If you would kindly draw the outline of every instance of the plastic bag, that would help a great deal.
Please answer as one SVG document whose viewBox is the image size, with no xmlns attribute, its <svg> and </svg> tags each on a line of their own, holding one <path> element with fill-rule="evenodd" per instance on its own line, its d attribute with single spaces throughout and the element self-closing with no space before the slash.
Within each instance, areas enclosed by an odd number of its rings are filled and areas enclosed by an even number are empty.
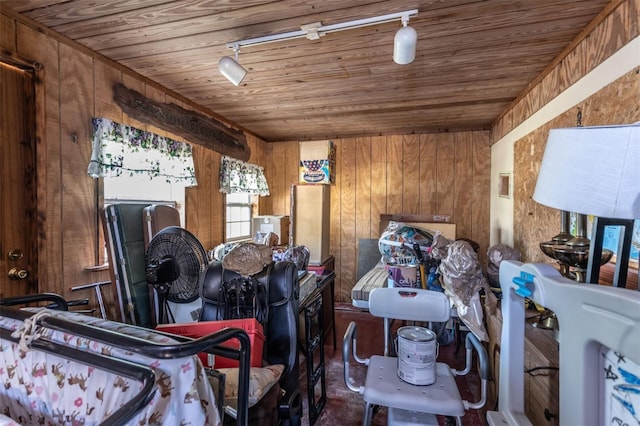
<svg viewBox="0 0 640 426">
<path fill-rule="evenodd" d="M 447 257 L 442 260 L 438 268 L 445 293 L 449 296 L 457 311 L 458 315 L 464 323 L 480 340 L 489 341 L 483 322 L 483 312 L 479 294 L 480 289 L 488 287 L 475 251 L 469 242 L 458 239 L 447 246 Z"/>
<path fill-rule="evenodd" d="M 520 253 L 510 246 L 503 244 L 499 244 L 489 247 L 487 253 L 487 271 L 490 287 L 500 288 L 499 275 L 499 269 L 500 263 L 504 260 L 520 260 Z"/>
<path fill-rule="evenodd" d="M 433 240 L 433 231 L 428 230 L 408 225 L 404 223 L 391 221 L 379 239 L 378 245 L 382 258 L 383 263 L 391 265 L 417 265 L 419 262 L 415 252 L 417 247 L 424 255 L 429 252 Z"/>
</svg>

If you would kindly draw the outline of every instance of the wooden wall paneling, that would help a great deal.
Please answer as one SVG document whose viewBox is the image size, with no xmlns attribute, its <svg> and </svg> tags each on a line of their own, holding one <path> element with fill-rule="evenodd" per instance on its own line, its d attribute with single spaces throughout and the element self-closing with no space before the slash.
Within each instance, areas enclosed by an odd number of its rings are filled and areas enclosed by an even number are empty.
<svg viewBox="0 0 640 426">
<path fill-rule="evenodd" d="M 402 151 L 402 209 L 404 214 L 418 214 L 420 206 L 420 169 L 422 162 L 420 155 L 420 146 L 419 137 L 414 135 L 406 135 L 402 137 L 403 146 Z"/>
<path fill-rule="evenodd" d="M 561 70 L 562 64 L 560 64 L 550 72 L 541 80 L 540 84 L 533 89 L 532 92 L 541 99 L 541 104 L 545 105 L 558 95 L 559 95 L 565 86 L 565 83 L 563 79 Z M 514 123 L 514 127 L 515 127 L 521 123 Z"/>
<path fill-rule="evenodd" d="M 515 123 L 520 123 L 520 122 L 519 118 L 523 116 L 524 116 L 524 110 L 523 99 L 520 99 L 517 103 L 513 105 L 513 107 L 510 112 L 511 124 L 512 127 L 509 128 L 508 131 L 511 131 L 516 128 L 518 124 Z M 540 95 L 536 93 L 535 95 Z"/>
<path fill-rule="evenodd" d="M 636 37 L 640 32 L 640 0 L 630 0 L 629 4 L 628 23 L 624 26 L 630 30 L 628 36 L 630 40 Z"/>
<path fill-rule="evenodd" d="M 370 190 L 371 204 L 371 223 L 370 227 L 371 231 L 369 238 L 378 238 L 380 235 L 379 225 L 380 227 L 380 215 L 388 212 L 387 203 L 387 187 L 386 183 L 387 179 L 387 148 L 386 143 L 387 137 L 381 136 L 371 138 L 371 186 Z"/>
<path fill-rule="evenodd" d="M 453 196 L 454 210 L 453 221 L 456 225 L 456 233 L 457 237 L 463 237 L 472 239 L 473 202 L 473 178 L 472 133 L 468 132 L 455 133 L 454 154 L 455 160 L 453 165 L 454 179 Z"/>
<path fill-rule="evenodd" d="M 40 237 L 38 259 L 39 283 L 39 291 L 53 291 L 57 288 L 62 288 L 64 280 L 63 266 L 62 213 L 63 209 L 62 200 L 60 131 L 59 76 L 58 42 L 22 24 L 16 24 L 16 41 L 17 53 L 25 57 L 41 63 L 43 68 L 39 75 L 43 79 L 36 84 L 37 102 L 37 133 L 38 191 L 39 228 L 44 236 Z"/>
<path fill-rule="evenodd" d="M 248 133 L 246 136 L 247 140 L 250 150 L 250 157 L 249 162 L 259 165 L 263 168 L 263 172 L 267 173 L 266 172 L 266 143 L 257 137 Z M 259 196 L 257 202 L 257 206 L 256 215 L 258 211 L 259 212 L 266 210 L 265 204 L 270 203 L 269 197 L 265 197 Z M 267 184 L 269 183 L 267 179 Z M 265 176 L 266 179 L 266 173 Z"/>
<path fill-rule="evenodd" d="M 438 214 L 436 184 L 437 180 L 436 176 L 437 156 L 437 134 L 423 134 L 415 137 L 419 138 L 419 155 L 420 159 L 419 178 L 419 193 L 420 201 L 418 214 Z"/>
<path fill-rule="evenodd" d="M 491 142 L 492 144 L 496 142 L 504 137 L 512 130 L 512 114 L 510 109 L 509 113 L 505 114 L 492 124 L 491 133 Z"/>
<path fill-rule="evenodd" d="M 338 156 L 341 167 L 341 172 L 339 180 L 340 196 L 340 213 L 339 218 L 331 217 L 332 222 L 337 219 L 340 226 L 340 267 L 339 274 L 341 279 L 339 287 L 336 287 L 337 300 L 350 300 L 352 284 L 355 282 L 356 262 L 356 248 L 357 244 L 356 227 L 356 170 L 357 164 L 356 143 L 356 139 L 342 139 Z"/>
<path fill-rule="evenodd" d="M 210 150 L 198 145 L 192 145 L 193 160 L 196 174 L 197 186 L 185 188 L 185 227 L 197 237 L 206 249 L 213 248 L 212 235 L 210 215 L 215 207 L 211 202 L 211 170 L 212 156 Z M 224 210 L 224 203 L 217 208 Z"/>
<path fill-rule="evenodd" d="M 113 95 L 113 85 L 117 82 L 121 82 L 122 78 L 122 72 L 102 61 L 94 59 L 93 63 L 94 75 L 94 84 L 95 88 L 93 117 L 100 117 L 109 119 L 119 123 L 123 123 L 123 111 L 112 101 Z M 96 265 L 105 264 L 108 260 L 103 249 L 105 242 L 101 216 L 104 203 L 104 179 L 97 179 L 93 181 L 96 188 L 96 226 L 99 244 L 97 246 L 96 261 Z"/>
<path fill-rule="evenodd" d="M 291 184 L 298 184 L 298 175 L 299 171 L 298 167 L 299 157 L 297 140 L 292 142 L 272 143 L 266 144 L 265 153 L 265 173 L 269 186 L 271 195 L 265 199 L 264 207 L 268 210 L 261 210 L 259 214 L 264 215 L 272 214 L 277 215 L 290 215 L 290 198 Z"/>
<path fill-rule="evenodd" d="M 113 84 L 121 81 L 121 71 L 113 67 L 102 61 L 94 59 L 93 64 L 94 96 L 94 105 L 92 113 L 92 117 L 99 117 L 106 118 L 121 123 L 123 114 L 121 109 L 111 101 Z M 95 219 L 98 245 L 96 247 L 96 265 L 100 265 L 105 264 L 108 260 L 105 253 L 104 246 L 105 242 L 101 216 L 104 203 L 104 179 L 95 179 L 94 184 L 96 191 L 96 214 Z M 89 123 L 89 143 L 92 144 L 91 135 L 91 123 Z"/>
<path fill-rule="evenodd" d="M 269 186 L 270 192 L 269 200 L 262 206 L 266 209 L 259 212 L 261 215 L 270 214 L 289 215 L 287 208 L 287 199 L 290 195 L 288 188 L 292 182 L 288 182 L 286 176 L 286 157 L 288 146 L 286 143 L 270 143 L 267 148 L 267 159 L 265 163 L 265 174 Z"/>
<path fill-rule="evenodd" d="M 529 101 L 530 108 L 529 113 L 526 117 L 527 119 L 546 104 L 543 101 L 540 96 L 533 92 L 530 92 Z"/>
<path fill-rule="evenodd" d="M 372 143 L 370 137 L 363 137 L 353 140 L 355 147 L 355 236 L 354 240 L 355 258 L 353 270 L 357 272 L 359 254 L 358 249 L 359 246 L 358 241 L 363 238 L 367 239 L 371 238 L 372 230 L 371 202 L 372 182 Z M 348 302 L 353 286 L 356 281 L 356 276 L 351 276 L 349 281 L 341 281 L 341 288 L 343 287 L 342 297 L 346 297 Z"/>
<path fill-rule="evenodd" d="M 472 226 L 472 239 L 480 243 L 479 256 L 480 263 L 485 267 L 487 263 L 487 250 L 489 245 L 490 235 L 490 220 L 489 216 L 490 206 L 490 179 L 491 157 L 489 138 L 489 132 L 485 131 L 472 132 L 472 160 L 473 168 L 472 201 L 473 210 L 471 228 Z"/>
<path fill-rule="evenodd" d="M 338 301 L 344 301 L 351 300 L 349 294 L 349 299 L 343 300 L 339 291 L 342 287 L 344 281 L 342 275 L 342 256 L 341 251 L 343 242 L 342 238 L 341 215 L 342 206 L 341 189 L 341 185 L 343 174 L 343 157 L 341 154 L 344 140 L 335 140 L 334 145 L 336 153 L 336 165 L 335 182 L 331 184 L 330 195 L 330 227 L 329 231 L 330 237 L 330 244 L 329 248 L 330 252 L 334 257 L 334 270 L 336 274 L 334 285 L 335 293 L 335 299 Z"/>
<path fill-rule="evenodd" d="M 224 241 L 225 232 L 225 195 L 219 189 L 219 177 L 221 165 L 221 154 L 217 152 L 209 150 L 210 160 L 209 167 L 211 178 L 211 184 L 209 188 L 210 194 L 210 211 L 209 216 L 211 223 L 211 249 Z"/>
<path fill-rule="evenodd" d="M 352 139 L 338 139 L 334 141 L 337 150 L 336 181 L 331 187 L 331 212 L 330 251 L 335 256 L 336 282 L 336 300 L 346 302 L 351 300 L 350 293 L 355 281 L 358 238 L 379 238 L 379 214 L 384 213 L 402 213 L 402 193 L 411 174 L 405 171 L 405 167 L 418 169 L 416 191 L 420 208 L 426 213 L 448 214 L 455 218 L 454 205 L 456 189 L 455 165 L 457 161 L 455 147 L 456 133 L 403 136 L 382 136 Z M 466 164 L 471 177 L 464 189 L 469 217 L 468 223 L 462 227 L 469 230 L 467 237 L 472 238 L 485 248 L 488 243 L 489 189 L 489 166 L 490 160 L 489 131 L 464 133 L 460 136 L 466 145 Z M 274 157 L 287 157 L 297 153 L 297 147 L 285 142 L 267 143 L 269 154 L 266 162 L 271 170 Z M 281 166 L 276 172 L 269 170 L 268 175 L 274 177 L 288 185 L 297 180 L 297 175 L 289 178 L 281 178 L 285 173 Z M 403 162 L 404 149 L 413 151 L 414 158 L 420 156 L 419 168 L 415 162 Z M 476 232 L 475 225 L 485 228 Z M 446 188 L 446 194 L 437 194 Z M 371 230 L 366 237 L 366 229 Z"/>
<path fill-rule="evenodd" d="M 60 160 L 62 165 L 63 207 L 63 265 L 65 284 L 69 286 L 92 282 L 93 277 L 85 268 L 96 265 L 95 250 L 98 244 L 97 237 L 96 189 L 94 180 L 87 175 L 88 162 L 91 155 L 90 132 L 94 104 L 93 61 L 91 57 L 60 43 L 60 57 L 65 59 L 60 61 L 60 99 L 61 145 Z M 47 289 L 62 294 L 69 292 L 64 288 L 54 288 Z"/>
<path fill-rule="evenodd" d="M 284 211 L 280 214 L 285 215 L 290 215 L 291 207 L 291 184 L 297 184 L 299 181 L 299 168 L 300 154 L 299 143 L 295 141 L 291 142 L 287 142 L 288 148 L 285 153 L 284 163 L 284 167 L 286 183 L 283 196 L 284 204 Z"/>
<path fill-rule="evenodd" d="M 246 135 L 246 139 L 247 145 L 249 149 L 250 154 L 249 158 L 247 162 L 258 165 L 263 166 L 263 157 L 259 147 L 259 139 L 252 135 Z M 264 197 L 259 196 L 255 197 L 255 201 L 253 205 L 253 210 L 254 214 L 260 211 L 260 202 Z"/>
<path fill-rule="evenodd" d="M 12 52 L 16 52 L 16 37 L 15 39 L 16 31 L 15 20 L 12 19 L 5 15 L 0 14 L 0 47 L 4 48 Z"/>
<path fill-rule="evenodd" d="M 523 259 L 540 262 L 546 261 L 544 254 L 539 250 L 539 243 L 548 240 L 559 232 L 560 226 L 560 214 L 558 210 L 552 209 L 535 202 L 532 198 L 540 163 L 550 128 L 557 126 L 548 124 L 532 132 L 515 143 L 514 151 L 514 248 L 520 252 Z"/>
<path fill-rule="evenodd" d="M 592 126 L 597 125 L 626 124 L 640 121 L 640 75 L 638 71 L 632 71 L 618 79 L 615 83 L 605 86 L 598 94 L 598 100 L 595 102 L 586 102 L 581 105 L 584 125 Z"/>
<path fill-rule="evenodd" d="M 582 41 L 582 44 L 589 44 L 588 53 L 585 59 L 587 63 L 587 70 L 591 70 L 601 63 L 631 40 L 628 23 L 629 21 L 629 5 L 633 0 L 624 1 L 593 30 L 589 38 Z M 636 14 L 636 20 L 638 19 Z"/>
<path fill-rule="evenodd" d="M 253 135 L 250 134 L 246 135 L 247 143 L 250 150 L 250 155 L 249 162 L 254 164 L 261 165 L 264 163 L 264 153 L 262 145 L 265 144 L 261 140 Z"/>
<path fill-rule="evenodd" d="M 517 122 L 522 122 L 526 120 L 533 113 L 534 109 L 534 103 L 536 98 L 532 92 L 528 92 L 518 103 L 514 109 L 514 120 Z"/>
<path fill-rule="evenodd" d="M 402 136 L 387 136 L 387 180 L 386 184 L 387 202 L 387 213 L 405 213 L 403 207 L 403 184 L 402 177 L 403 141 Z"/>
<path fill-rule="evenodd" d="M 95 91 L 94 108 L 93 116 L 105 118 L 112 120 L 122 124 L 123 113 L 120 107 L 113 102 L 113 84 L 121 82 L 122 76 L 122 72 L 102 61 L 94 60 L 93 62 Z"/>
<path fill-rule="evenodd" d="M 561 93 L 585 75 L 588 67 L 585 53 L 586 43 L 579 43 L 558 65 L 553 71 L 557 71 L 559 84 L 553 87 L 553 92 L 548 94 L 546 98 L 550 100 L 554 97 Z"/>
<path fill-rule="evenodd" d="M 210 216 L 214 207 L 211 197 L 211 186 L 218 186 L 217 176 L 214 178 L 211 173 L 211 151 L 197 144 L 190 144 L 192 148 L 193 159 L 196 176 L 197 185 L 193 187 L 189 187 L 185 188 L 185 205 L 183 206 L 185 219 L 185 228 L 194 234 L 206 249 L 213 248 L 212 237 L 214 224 Z M 188 105 L 184 105 L 182 101 L 170 95 L 164 94 L 164 103 L 172 103 L 190 110 L 194 110 Z M 182 138 L 168 132 L 168 136 L 184 142 L 189 143 Z M 224 209 L 224 204 L 220 204 L 218 209 Z"/>
<path fill-rule="evenodd" d="M 445 215 L 449 215 L 453 218 L 455 217 L 454 212 L 455 168 L 455 134 L 451 133 L 438 134 L 436 171 L 437 178 L 436 191 L 438 202 L 437 209 L 437 213 Z"/>
<path fill-rule="evenodd" d="M 371 238 L 371 226 L 372 222 L 371 217 L 371 165 L 372 161 L 371 152 L 371 138 L 367 137 L 358 138 L 354 141 L 355 147 L 355 222 L 356 248 L 357 246 L 357 240 L 361 238 Z"/>
</svg>

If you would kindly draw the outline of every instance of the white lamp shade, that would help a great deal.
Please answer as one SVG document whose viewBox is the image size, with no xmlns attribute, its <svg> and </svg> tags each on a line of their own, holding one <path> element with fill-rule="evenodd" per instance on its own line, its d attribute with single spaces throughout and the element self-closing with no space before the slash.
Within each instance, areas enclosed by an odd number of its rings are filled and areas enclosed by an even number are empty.
<svg viewBox="0 0 640 426">
<path fill-rule="evenodd" d="M 549 135 L 535 189 L 533 199 L 544 205 L 566 211 L 607 218 L 630 219 L 640 219 L 640 123 L 630 125 L 585 127 L 552 129 Z"/>
<path fill-rule="evenodd" d="M 220 73 L 230 81 L 237 87 L 243 80 L 247 73 L 246 69 L 243 67 L 232 58 L 227 56 L 220 58 L 218 65 Z"/>
<path fill-rule="evenodd" d="M 393 59 L 395 63 L 403 65 L 408 64 L 414 61 L 415 57 L 417 42 L 417 33 L 415 29 L 409 26 L 404 26 L 396 32 L 394 40 L 394 46 Z"/>
</svg>

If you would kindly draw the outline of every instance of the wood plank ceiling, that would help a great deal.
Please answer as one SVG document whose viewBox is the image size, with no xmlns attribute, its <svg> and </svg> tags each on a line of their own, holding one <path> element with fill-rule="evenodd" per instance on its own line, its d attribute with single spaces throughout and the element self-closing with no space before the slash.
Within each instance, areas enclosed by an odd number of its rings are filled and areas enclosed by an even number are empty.
<svg viewBox="0 0 640 426">
<path fill-rule="evenodd" d="M 18 12 L 157 82 L 268 141 L 304 140 L 443 131 L 488 129 L 493 121 L 607 6 L 610 0 L 347 0 L 221 1 L 203 0 L 1 0 L 2 7 Z M 315 41 L 302 38 L 240 49 L 240 63 L 250 71 L 240 87 L 235 87 L 218 72 L 217 63 L 220 57 L 234 53 L 225 44 L 238 40 L 297 30 L 304 24 L 319 22 L 326 25 L 402 11 L 419 8 L 419 14 L 408 23 L 418 31 L 417 59 L 410 65 L 396 65 L 392 60 L 393 39 L 400 21 L 329 34 Z"/>
</svg>

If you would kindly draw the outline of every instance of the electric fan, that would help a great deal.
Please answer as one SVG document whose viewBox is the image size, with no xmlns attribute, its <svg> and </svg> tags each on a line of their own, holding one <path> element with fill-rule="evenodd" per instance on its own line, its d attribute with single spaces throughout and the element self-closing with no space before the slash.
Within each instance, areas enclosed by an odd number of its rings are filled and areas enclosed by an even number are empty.
<svg viewBox="0 0 640 426">
<path fill-rule="evenodd" d="M 191 233 L 185 229 L 177 226 L 171 226 L 163 229 L 154 235 L 148 246 L 146 262 L 146 278 L 148 283 L 154 286 L 158 296 L 159 324 L 167 323 L 167 316 L 171 313 L 166 302 L 183 303 L 189 303 L 195 301 L 199 296 L 199 290 L 200 278 L 208 262 L 205 250 L 197 238 Z"/>
</svg>

